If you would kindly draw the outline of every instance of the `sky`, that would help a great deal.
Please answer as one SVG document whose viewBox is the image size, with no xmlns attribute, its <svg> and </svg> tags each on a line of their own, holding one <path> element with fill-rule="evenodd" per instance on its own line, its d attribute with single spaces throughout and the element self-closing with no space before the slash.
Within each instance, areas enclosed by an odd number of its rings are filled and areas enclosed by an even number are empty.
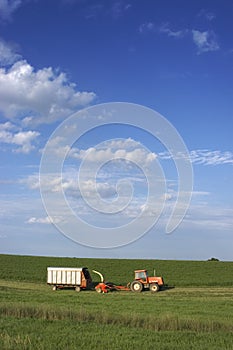
<svg viewBox="0 0 233 350">
<path fill-rule="evenodd" d="M 212 257 L 232 262 L 233 232 L 233 42 L 233 1 L 135 0 L 98 0 L 0 0 L 0 146 L 1 150 L 0 195 L 0 254 L 15 254 L 84 257 L 206 260 Z M 169 234 L 166 228 L 172 216 L 179 223 Z M 181 211 L 174 214 L 174 207 Z"/>
</svg>

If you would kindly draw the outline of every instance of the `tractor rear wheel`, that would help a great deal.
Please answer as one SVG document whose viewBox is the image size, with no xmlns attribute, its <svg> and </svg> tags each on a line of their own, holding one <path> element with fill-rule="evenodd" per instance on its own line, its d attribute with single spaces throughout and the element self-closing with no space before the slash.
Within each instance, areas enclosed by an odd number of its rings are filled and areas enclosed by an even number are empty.
<svg viewBox="0 0 233 350">
<path fill-rule="evenodd" d="M 154 293 L 154 292 L 158 292 L 159 290 L 159 285 L 156 283 L 152 283 L 154 284 L 150 284 L 150 291 Z"/>
<path fill-rule="evenodd" d="M 130 286 L 131 291 L 136 292 L 141 292 L 143 289 L 143 284 L 139 281 L 133 281 Z"/>
</svg>

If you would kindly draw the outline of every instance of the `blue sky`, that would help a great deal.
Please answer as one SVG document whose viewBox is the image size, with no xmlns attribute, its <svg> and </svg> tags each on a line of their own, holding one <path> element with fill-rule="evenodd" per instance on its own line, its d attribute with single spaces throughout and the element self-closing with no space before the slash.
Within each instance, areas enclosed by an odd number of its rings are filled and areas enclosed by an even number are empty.
<svg viewBox="0 0 233 350">
<path fill-rule="evenodd" d="M 233 44 L 232 39 L 233 5 L 231 1 L 135 1 L 41 0 L 0 0 L 0 143 L 1 151 L 0 196 L 0 253 L 93 257 L 114 257 L 180 259 L 207 259 L 214 256 L 222 260 L 232 260 L 233 230 L 233 145 L 232 139 L 233 121 Z M 57 127 L 72 114 L 86 107 L 112 102 L 124 102 L 138 104 L 157 111 L 171 123 L 181 136 L 187 147 L 194 174 L 193 196 L 187 213 L 179 227 L 170 235 L 165 233 L 166 222 L 177 198 L 178 182 L 174 161 L 162 144 L 146 132 L 133 127 L 122 125 L 106 126 L 89 132 L 73 145 L 64 163 L 63 190 L 72 209 L 88 222 L 109 227 L 127 222 L 143 211 L 143 221 L 153 216 L 156 208 L 145 210 L 146 180 L 141 171 L 156 159 L 165 173 L 167 184 L 164 205 L 165 211 L 154 228 L 134 242 L 117 248 L 99 249 L 78 244 L 65 237 L 51 222 L 41 200 L 39 178 L 39 166 L 46 142 Z M 99 156 L 104 163 L 119 152 L 131 162 L 115 160 L 103 167 L 97 177 L 97 188 L 102 198 L 109 204 L 117 198 L 116 183 L 124 178 L 132 182 L 135 191 L 133 200 L 124 215 L 102 216 L 88 208 L 81 198 L 77 180 L 78 167 L 91 149 L 88 162 L 93 165 Z M 83 179 L 83 187 L 90 201 L 94 198 L 93 182 Z M 56 192 L 58 177 L 55 173 L 53 178 L 45 184 L 52 194 Z M 59 159 L 61 148 L 57 147 L 55 156 Z"/>
</svg>

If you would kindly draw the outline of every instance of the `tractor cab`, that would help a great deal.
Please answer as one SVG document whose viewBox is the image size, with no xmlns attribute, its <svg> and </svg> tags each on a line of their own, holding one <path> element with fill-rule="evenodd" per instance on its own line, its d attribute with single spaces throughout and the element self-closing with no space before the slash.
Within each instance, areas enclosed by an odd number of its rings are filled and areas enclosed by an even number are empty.
<svg viewBox="0 0 233 350">
<path fill-rule="evenodd" d="M 148 281 L 148 274 L 147 270 L 135 270 L 135 280 L 140 280 L 144 282 L 144 283 Z"/>
</svg>

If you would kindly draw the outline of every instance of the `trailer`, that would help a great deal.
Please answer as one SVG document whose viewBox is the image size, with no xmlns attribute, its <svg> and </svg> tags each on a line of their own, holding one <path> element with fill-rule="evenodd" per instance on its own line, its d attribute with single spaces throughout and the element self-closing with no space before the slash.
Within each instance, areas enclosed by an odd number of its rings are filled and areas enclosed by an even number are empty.
<svg viewBox="0 0 233 350">
<path fill-rule="evenodd" d="M 47 267 L 47 284 L 52 286 L 54 290 L 66 288 L 73 288 L 78 292 L 81 290 L 86 289 L 90 289 L 92 285 L 92 281 L 91 276 L 88 270 L 88 268 L 84 267 L 79 268 L 61 267 Z"/>
</svg>

